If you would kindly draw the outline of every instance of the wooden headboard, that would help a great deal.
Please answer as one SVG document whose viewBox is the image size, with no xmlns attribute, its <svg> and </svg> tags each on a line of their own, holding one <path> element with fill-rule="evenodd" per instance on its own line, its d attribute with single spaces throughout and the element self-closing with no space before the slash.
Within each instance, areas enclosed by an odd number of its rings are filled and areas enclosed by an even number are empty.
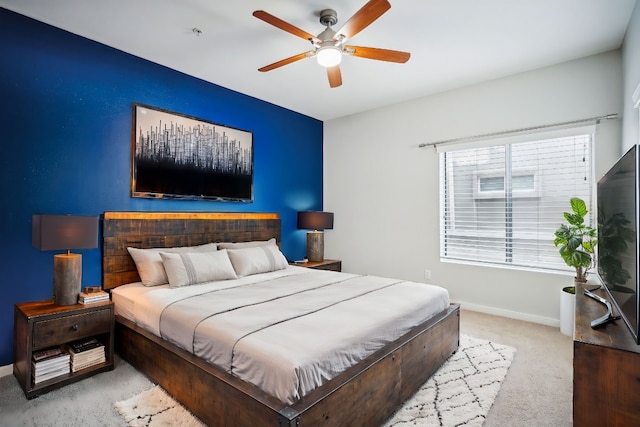
<svg viewBox="0 0 640 427">
<path fill-rule="evenodd" d="M 105 212 L 103 216 L 102 268 L 103 274 L 103 288 L 107 290 L 128 283 L 136 282 L 140 280 L 134 263 L 128 252 L 127 247 L 145 248 L 191 246 L 214 242 L 240 242 L 275 238 L 280 243 L 280 217 L 274 213 L 212 213 L 190 212 Z"/>
</svg>

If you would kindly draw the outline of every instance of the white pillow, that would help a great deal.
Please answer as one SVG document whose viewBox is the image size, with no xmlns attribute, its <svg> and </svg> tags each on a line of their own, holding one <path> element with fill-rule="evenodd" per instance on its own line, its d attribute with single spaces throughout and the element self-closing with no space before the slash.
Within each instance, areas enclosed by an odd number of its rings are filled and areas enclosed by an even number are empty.
<svg viewBox="0 0 640 427">
<path fill-rule="evenodd" d="M 229 249 L 228 254 L 234 269 L 238 276 L 246 276 L 254 274 L 280 270 L 288 267 L 288 262 L 277 246 L 269 244 L 239 249 Z"/>
<path fill-rule="evenodd" d="M 276 240 L 277 239 L 273 238 L 267 241 L 260 241 L 238 242 L 221 242 L 217 244 L 219 249 L 238 249 L 252 247 L 267 245 L 276 245 Z"/>
<path fill-rule="evenodd" d="M 133 259 L 142 282 L 146 286 L 152 286 L 163 285 L 169 283 L 159 252 L 173 253 L 184 252 L 209 252 L 218 250 L 216 243 L 209 243 L 200 246 L 165 248 L 155 248 L 143 249 L 130 247 L 126 248 Z"/>
<path fill-rule="evenodd" d="M 160 253 L 169 282 L 171 288 L 219 280 L 236 279 L 237 277 L 226 250 L 219 250 L 221 251 L 210 252 L 170 253 L 160 252 Z"/>
</svg>

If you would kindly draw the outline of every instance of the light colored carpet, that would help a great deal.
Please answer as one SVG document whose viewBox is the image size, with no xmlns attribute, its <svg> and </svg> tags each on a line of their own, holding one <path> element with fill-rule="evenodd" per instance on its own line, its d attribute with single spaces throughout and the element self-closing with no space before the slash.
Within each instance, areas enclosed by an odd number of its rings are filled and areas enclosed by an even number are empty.
<svg viewBox="0 0 640 427">
<path fill-rule="evenodd" d="M 21 426 L 39 427 L 43 426 L 52 427 L 125 426 L 125 422 L 113 406 L 115 402 L 150 388 L 154 385 L 148 378 L 137 371 L 130 365 L 116 356 L 114 370 L 98 374 L 83 380 L 52 391 L 35 398 L 27 400 L 15 377 L 8 375 L 0 378 L 0 426 L 14 427 Z"/>
<path fill-rule="evenodd" d="M 572 411 L 573 393 L 573 339 L 560 332 L 560 328 L 471 311 L 463 310 L 461 314 L 461 332 L 479 338 L 495 341 L 517 348 L 517 352 L 503 384 L 485 423 L 485 427 L 573 427 Z"/>
<path fill-rule="evenodd" d="M 517 348 L 517 352 L 506 377 L 485 422 L 484 427 L 572 427 L 572 339 L 560 333 L 559 329 L 547 326 L 469 311 L 463 308 L 461 315 L 461 332 L 477 338 L 489 340 Z M 154 386 L 149 380 L 116 356 L 116 366 L 113 371 L 102 373 L 27 401 L 13 374 L 0 377 L 0 426 L 126 426 L 124 419 L 113 406 L 115 402 L 127 399 Z"/>
<path fill-rule="evenodd" d="M 513 358 L 515 348 L 461 335 L 459 349 L 418 391 L 384 426 L 389 427 L 420 426 L 481 426 L 498 392 Z M 157 386 L 125 401 L 117 402 L 115 406 L 131 427 L 148 427 L 177 424 L 196 427 L 202 425 L 196 418 L 182 407 L 161 388 Z"/>
</svg>

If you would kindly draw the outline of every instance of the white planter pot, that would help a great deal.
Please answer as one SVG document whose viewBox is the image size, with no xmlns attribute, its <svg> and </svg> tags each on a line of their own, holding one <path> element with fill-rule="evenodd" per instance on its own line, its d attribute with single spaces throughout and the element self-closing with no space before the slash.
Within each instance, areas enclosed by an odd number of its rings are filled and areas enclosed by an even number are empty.
<svg viewBox="0 0 640 427">
<path fill-rule="evenodd" d="M 560 297 L 560 331 L 564 334 L 573 337 L 574 333 L 575 315 L 575 294 L 570 293 L 564 290 L 571 287 L 566 287 L 561 290 Z"/>
</svg>

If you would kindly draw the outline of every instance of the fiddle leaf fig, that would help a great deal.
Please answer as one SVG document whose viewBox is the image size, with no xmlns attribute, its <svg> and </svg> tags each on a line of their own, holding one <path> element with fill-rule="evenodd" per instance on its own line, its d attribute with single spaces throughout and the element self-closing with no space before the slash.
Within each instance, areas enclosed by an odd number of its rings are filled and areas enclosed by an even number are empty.
<svg viewBox="0 0 640 427">
<path fill-rule="evenodd" d="M 585 218 L 588 212 L 586 205 L 586 204 L 582 199 L 578 198 L 572 198 L 570 201 L 571 207 L 576 216 L 580 218 L 582 224 L 584 221 L 584 216 Z"/>
<path fill-rule="evenodd" d="M 555 232 L 554 246 L 559 247 L 559 253 L 567 265 L 576 269 L 576 279 L 580 281 L 586 279 L 588 269 L 592 266 L 594 250 L 597 244 L 597 230 L 585 224 L 584 220 L 588 212 L 585 202 L 579 198 L 573 198 L 569 201 L 573 212 L 564 212 L 563 215 L 568 224 L 562 224 Z"/>
</svg>

